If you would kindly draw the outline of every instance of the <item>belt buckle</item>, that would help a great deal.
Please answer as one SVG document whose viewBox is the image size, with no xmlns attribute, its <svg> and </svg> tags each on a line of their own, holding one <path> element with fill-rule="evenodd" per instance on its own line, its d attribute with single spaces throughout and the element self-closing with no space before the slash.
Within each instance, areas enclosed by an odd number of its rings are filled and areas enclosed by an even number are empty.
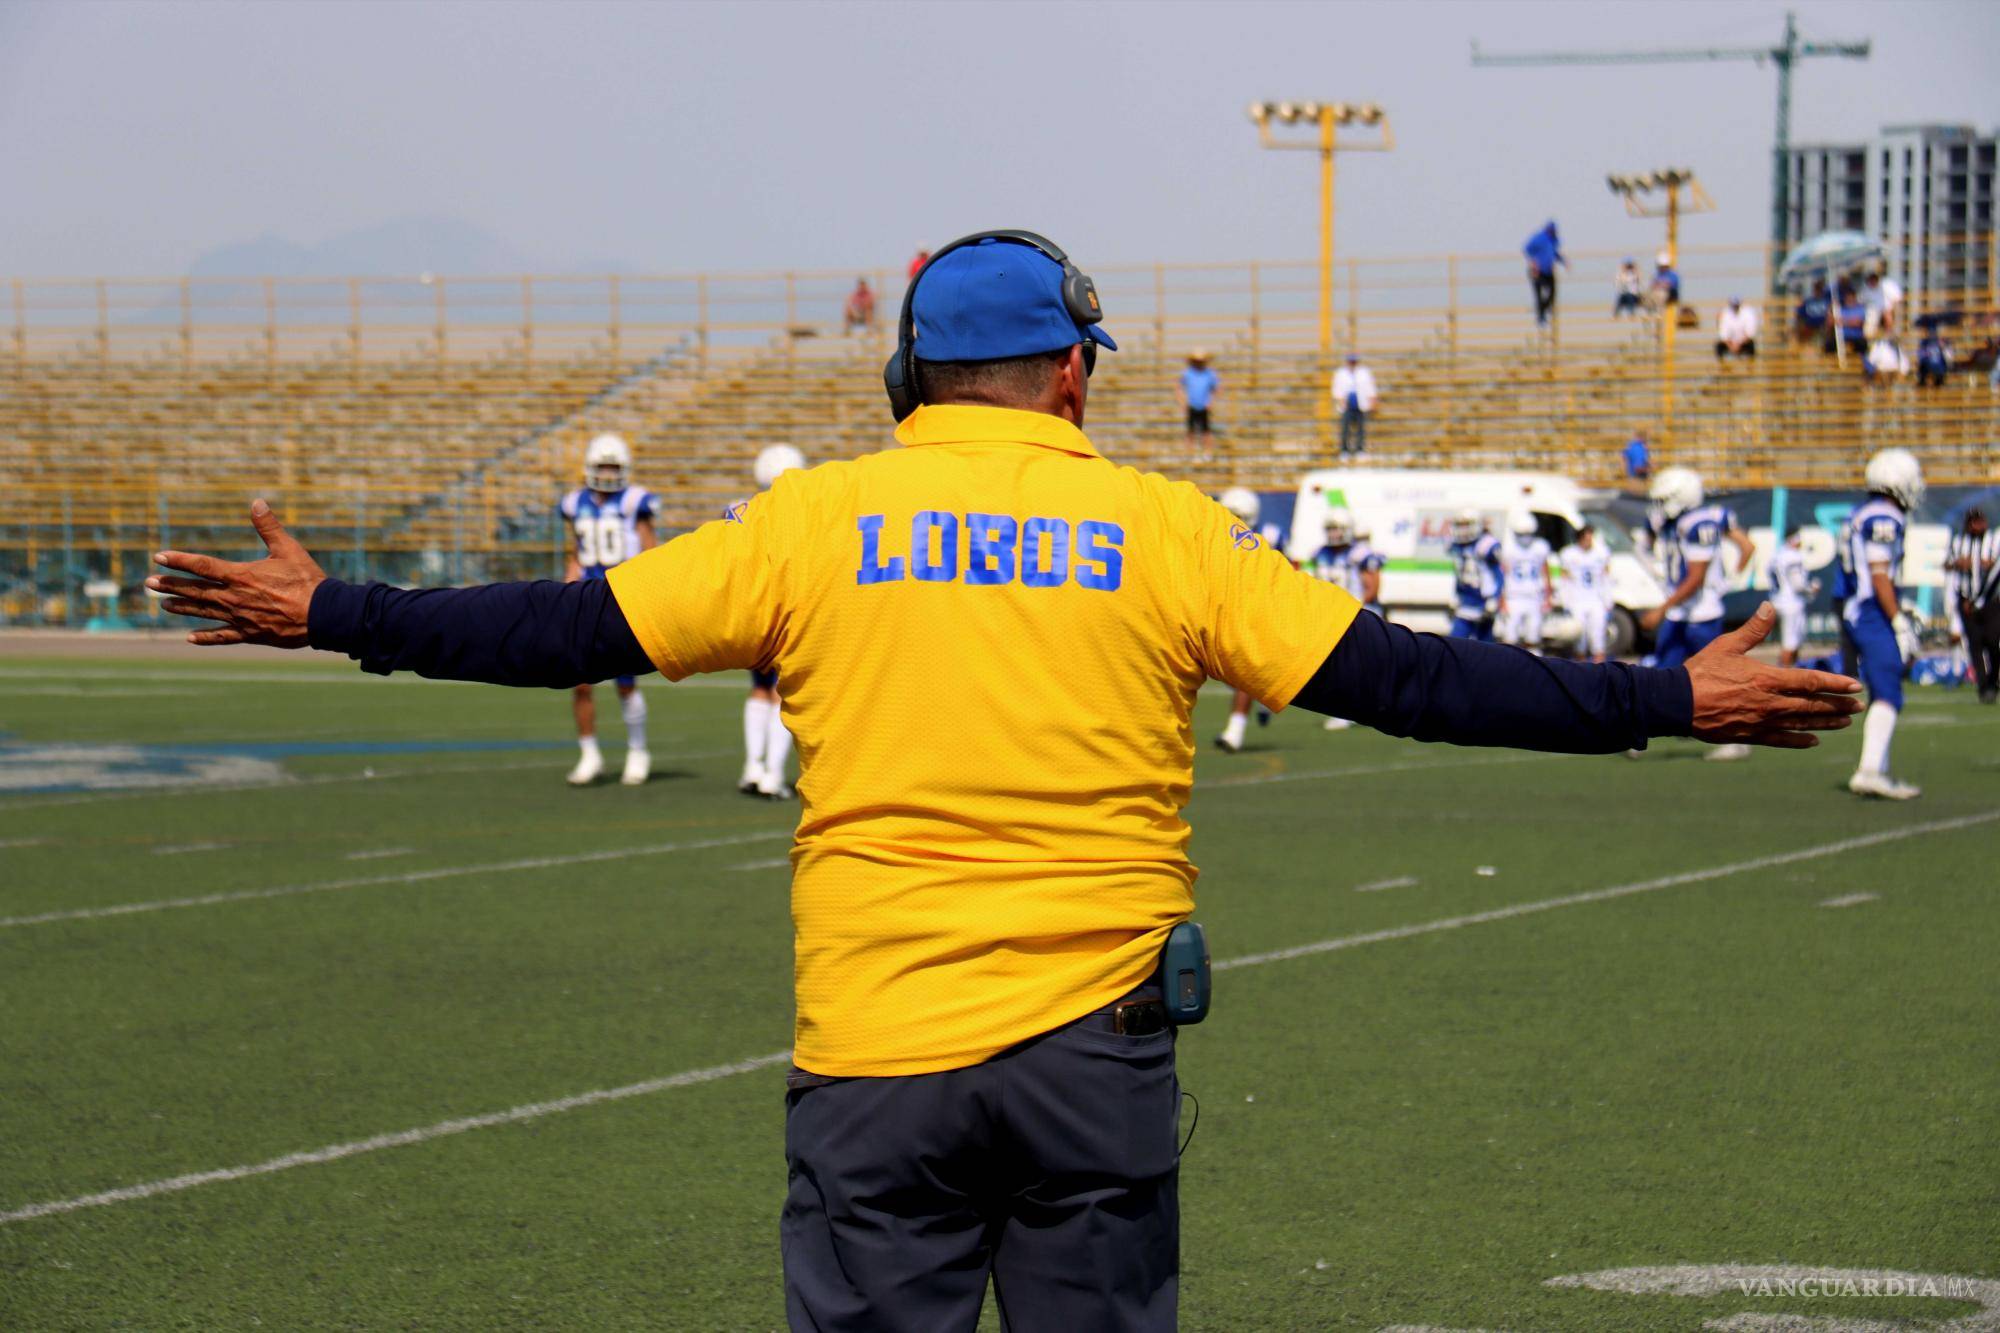
<svg viewBox="0 0 2000 1333">
<path fill-rule="evenodd" d="M 1137 1036 L 1156 1035 L 1167 1027 L 1165 1005 L 1159 1000 L 1126 1001 L 1115 1006 L 1112 1014 L 1114 1031 L 1120 1035 Z"/>
</svg>

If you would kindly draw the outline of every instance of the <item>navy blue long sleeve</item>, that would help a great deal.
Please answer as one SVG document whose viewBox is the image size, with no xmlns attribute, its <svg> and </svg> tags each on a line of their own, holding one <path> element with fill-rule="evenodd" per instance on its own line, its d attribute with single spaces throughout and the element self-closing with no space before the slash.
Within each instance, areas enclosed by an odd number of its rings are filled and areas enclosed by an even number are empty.
<svg viewBox="0 0 2000 1333">
<path fill-rule="evenodd" d="M 1292 702 L 1299 707 L 1359 722 L 1395 736 L 1473 746 L 1493 746 L 1568 753 L 1608 753 L 1642 747 L 1651 737 L 1688 735 L 1693 725 L 1692 691 L 1685 670 L 1660 670 L 1617 664 L 1588 665 L 1541 658 L 1518 648 L 1418 633 L 1364 612 Z"/>
<path fill-rule="evenodd" d="M 521 686 L 560 688 L 654 671 L 604 579 L 564 583 L 545 581 L 494 584 L 460 589 L 401 590 L 377 583 L 359 587 L 328 578 L 315 590 L 308 616 L 308 639 L 311 647 L 346 653 L 370 673 L 385 674 L 404 669 L 428 677 Z"/>
</svg>

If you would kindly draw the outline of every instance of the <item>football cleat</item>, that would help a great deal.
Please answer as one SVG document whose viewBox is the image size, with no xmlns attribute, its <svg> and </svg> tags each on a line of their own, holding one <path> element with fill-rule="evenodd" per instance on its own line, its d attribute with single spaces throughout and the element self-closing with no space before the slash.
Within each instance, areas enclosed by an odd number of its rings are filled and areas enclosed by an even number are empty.
<svg viewBox="0 0 2000 1333">
<path fill-rule="evenodd" d="M 586 786 L 595 782 L 602 775 L 603 763 L 600 752 L 592 752 L 583 755 L 567 776 L 567 782 L 573 786 Z"/>
<path fill-rule="evenodd" d="M 1216 748 L 1228 753 L 1239 753 L 1242 747 L 1240 742 L 1232 740 L 1227 734 L 1219 734 L 1214 741 Z"/>
<path fill-rule="evenodd" d="M 649 779 L 651 767 L 649 750 L 641 748 L 633 748 L 628 750 L 620 780 L 622 784 L 630 786 L 642 785 Z"/>
<path fill-rule="evenodd" d="M 739 780 L 738 790 L 745 794 L 757 794 L 765 779 L 765 771 L 761 764 L 752 761 L 747 763 Z"/>
<path fill-rule="evenodd" d="M 791 799 L 794 794 L 792 788 L 785 783 L 780 775 L 766 771 L 761 777 L 755 788 L 755 794 L 768 800 L 779 801 Z"/>
<path fill-rule="evenodd" d="M 1706 761 L 1727 762 L 1743 760 L 1751 757 L 1751 747 L 1741 742 L 1714 746 L 1703 756 Z"/>
<path fill-rule="evenodd" d="M 1912 784 L 1895 779 L 1886 774 L 1863 770 L 1857 770 L 1847 783 L 1849 792 L 1862 796 L 1901 801 L 1916 799 L 1921 795 L 1921 789 Z"/>
</svg>

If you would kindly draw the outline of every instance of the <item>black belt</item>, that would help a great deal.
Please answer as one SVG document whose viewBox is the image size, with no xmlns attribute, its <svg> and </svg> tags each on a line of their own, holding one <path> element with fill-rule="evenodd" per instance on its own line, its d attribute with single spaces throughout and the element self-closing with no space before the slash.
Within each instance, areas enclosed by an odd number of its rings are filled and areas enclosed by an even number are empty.
<svg viewBox="0 0 2000 1333">
<path fill-rule="evenodd" d="M 1149 984 L 1136 989 L 1113 1004 L 1089 1014 L 1078 1020 L 1078 1024 L 1095 1030 L 1130 1036 L 1144 1036 L 1158 1034 L 1169 1026 L 1166 1008 L 1161 993 L 1156 986 Z"/>
</svg>

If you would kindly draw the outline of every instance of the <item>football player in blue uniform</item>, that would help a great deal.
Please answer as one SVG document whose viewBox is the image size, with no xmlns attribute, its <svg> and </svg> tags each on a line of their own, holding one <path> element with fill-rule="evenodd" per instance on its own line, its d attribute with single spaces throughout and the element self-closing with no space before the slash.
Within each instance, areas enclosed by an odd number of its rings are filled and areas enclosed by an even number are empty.
<svg viewBox="0 0 2000 1333">
<path fill-rule="evenodd" d="M 1501 575 L 1498 539 L 1488 532 L 1477 512 L 1466 508 L 1451 519 L 1451 541 L 1446 551 L 1455 571 L 1455 612 L 1450 628 L 1450 637 L 1493 642 L 1493 622 L 1497 608 Z"/>
<path fill-rule="evenodd" d="M 1861 796 L 1898 800 L 1915 799 L 1921 789 L 1890 776 L 1890 747 L 1902 703 L 1905 666 L 1916 656 L 1918 645 L 1915 620 L 1901 609 L 1895 584 L 1903 556 L 1909 515 L 1921 502 L 1926 488 L 1918 460 L 1905 449 L 1891 448 L 1875 453 L 1865 468 L 1866 500 L 1850 515 L 1840 560 L 1852 591 L 1842 609 L 1842 616 L 1857 652 L 1860 676 L 1869 690 L 1870 703 L 1864 718 L 1861 760 L 1847 787 Z"/>
<path fill-rule="evenodd" d="M 1657 472 L 1649 490 L 1660 516 L 1654 542 L 1671 589 L 1662 604 L 1643 614 L 1641 627 L 1659 631 L 1655 651 L 1656 666 L 1675 669 L 1714 640 L 1723 630 L 1723 595 L 1729 578 L 1719 550 L 1725 541 L 1737 551 L 1739 565 L 1747 569 L 1755 549 L 1730 508 L 1706 500 L 1700 476 L 1689 468 L 1675 466 Z M 1725 762 L 1750 757 L 1748 745 L 1732 744 L 1713 747 L 1704 758 Z"/>
<path fill-rule="evenodd" d="M 1363 607 L 1380 615 L 1379 599 L 1380 571 L 1384 562 L 1367 544 L 1359 541 L 1358 525 L 1348 508 L 1337 506 L 1329 510 L 1325 519 L 1325 543 L 1307 565 L 1315 577 L 1342 587 L 1362 603 Z M 1349 719 L 1329 715 L 1323 725 L 1326 730 L 1344 730 L 1353 725 Z"/>
<path fill-rule="evenodd" d="M 744 707 L 743 720 L 746 761 L 738 786 L 740 792 L 770 800 L 787 800 L 794 794 L 787 780 L 792 737 L 783 720 L 776 670 L 752 669 L 751 690 Z M 760 490 L 768 489 L 784 472 L 807 467 L 802 452 L 789 443 L 775 443 L 760 451 L 753 463 L 753 474 Z"/>
<path fill-rule="evenodd" d="M 1373 547 L 1370 527 L 1364 520 L 1356 519 L 1354 523 L 1353 544 L 1349 559 L 1355 574 L 1354 592 L 1364 609 L 1380 617 L 1384 614 L 1380 598 L 1382 572 L 1386 564 L 1386 558 Z"/>
<path fill-rule="evenodd" d="M 656 545 L 654 495 L 630 484 L 631 454 L 628 444 L 617 434 L 603 433 L 591 440 L 585 455 L 584 486 L 563 496 L 559 510 L 573 537 L 565 581 L 602 579 L 612 567 Z M 633 677 L 623 676 L 615 682 L 629 742 L 621 780 L 626 785 L 645 784 L 651 771 L 646 735 L 647 705 Z M 581 684 L 574 688 L 573 709 L 581 757 L 567 777 L 570 785 L 583 786 L 595 782 L 603 772 L 603 758 L 595 733 L 596 711 L 593 685 Z"/>
</svg>

